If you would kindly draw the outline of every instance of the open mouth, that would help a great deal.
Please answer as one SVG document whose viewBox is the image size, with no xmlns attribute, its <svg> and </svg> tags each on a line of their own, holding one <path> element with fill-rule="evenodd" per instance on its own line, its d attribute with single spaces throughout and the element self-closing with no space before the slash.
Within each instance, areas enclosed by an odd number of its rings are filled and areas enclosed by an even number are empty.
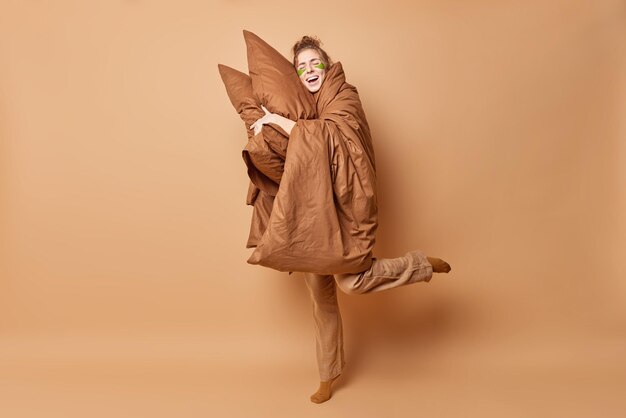
<svg viewBox="0 0 626 418">
<path fill-rule="evenodd" d="M 306 79 L 307 82 L 311 84 L 318 80 L 319 78 L 319 76 L 315 75 L 313 76 L 312 76 Z"/>
</svg>

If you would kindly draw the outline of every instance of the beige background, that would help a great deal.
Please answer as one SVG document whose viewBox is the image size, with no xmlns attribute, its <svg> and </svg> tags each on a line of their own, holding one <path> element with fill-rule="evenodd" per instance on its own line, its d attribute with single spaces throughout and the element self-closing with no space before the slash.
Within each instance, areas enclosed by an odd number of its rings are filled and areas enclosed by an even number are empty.
<svg viewBox="0 0 626 418">
<path fill-rule="evenodd" d="M 0 16 L 0 414 L 7 417 L 202 417 L 408 416 L 473 417 L 618 417 L 626 409 L 626 266 L 626 3 L 622 1 L 362 1 L 353 7 L 342 1 L 52 1 L 1 1 Z M 288 57 L 291 45 L 303 34 L 318 34 L 333 59 L 343 62 L 348 81 L 358 87 L 373 133 L 379 174 L 380 224 L 376 254 L 395 257 L 414 247 L 450 261 L 453 272 L 430 282 L 365 296 L 340 296 L 344 319 L 348 367 L 331 402 L 314 406 L 307 398 L 317 385 L 311 308 L 302 278 L 246 264 L 250 250 L 245 249 L 251 210 L 244 202 L 248 183 L 241 154 L 246 134 L 227 97 L 217 71 L 218 62 L 246 71 L 242 29 L 252 30 Z"/>
</svg>

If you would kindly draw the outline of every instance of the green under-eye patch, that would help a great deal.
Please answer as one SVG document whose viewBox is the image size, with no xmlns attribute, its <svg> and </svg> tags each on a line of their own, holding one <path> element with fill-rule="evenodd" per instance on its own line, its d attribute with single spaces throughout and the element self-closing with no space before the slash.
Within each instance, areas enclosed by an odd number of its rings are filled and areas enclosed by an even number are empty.
<svg viewBox="0 0 626 418">
<path fill-rule="evenodd" d="M 318 63 L 313 66 L 319 69 L 325 69 L 325 66 L 323 62 Z M 300 76 L 306 71 L 304 68 L 300 68 L 296 70 L 299 77 Z"/>
</svg>

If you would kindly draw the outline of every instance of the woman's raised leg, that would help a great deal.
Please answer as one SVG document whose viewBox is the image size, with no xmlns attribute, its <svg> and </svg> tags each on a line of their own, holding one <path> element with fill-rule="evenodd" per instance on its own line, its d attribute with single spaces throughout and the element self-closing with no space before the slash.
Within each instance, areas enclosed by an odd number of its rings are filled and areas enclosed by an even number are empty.
<svg viewBox="0 0 626 418">
<path fill-rule="evenodd" d="M 450 266 L 444 261 L 437 258 L 426 257 L 420 250 L 415 251 L 411 251 L 401 257 L 390 259 L 378 259 L 374 258 L 370 269 L 363 272 L 352 274 L 336 274 L 335 277 L 337 283 L 344 292 L 350 294 L 358 294 L 385 290 L 421 281 L 430 282 L 433 272 L 446 272 L 450 271 Z"/>
</svg>

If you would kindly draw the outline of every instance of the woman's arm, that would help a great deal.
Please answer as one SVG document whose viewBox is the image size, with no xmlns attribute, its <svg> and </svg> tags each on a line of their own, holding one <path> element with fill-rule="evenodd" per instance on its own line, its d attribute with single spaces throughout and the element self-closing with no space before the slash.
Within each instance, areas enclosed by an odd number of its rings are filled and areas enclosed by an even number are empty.
<svg viewBox="0 0 626 418">
<path fill-rule="evenodd" d="M 274 114 L 269 112 L 263 105 L 262 108 L 265 113 L 265 115 L 253 123 L 250 127 L 250 129 L 254 129 L 254 135 L 258 134 L 261 130 L 263 125 L 272 123 L 279 126 L 289 135 L 292 129 L 295 124 L 295 122 L 278 114 Z"/>
</svg>

